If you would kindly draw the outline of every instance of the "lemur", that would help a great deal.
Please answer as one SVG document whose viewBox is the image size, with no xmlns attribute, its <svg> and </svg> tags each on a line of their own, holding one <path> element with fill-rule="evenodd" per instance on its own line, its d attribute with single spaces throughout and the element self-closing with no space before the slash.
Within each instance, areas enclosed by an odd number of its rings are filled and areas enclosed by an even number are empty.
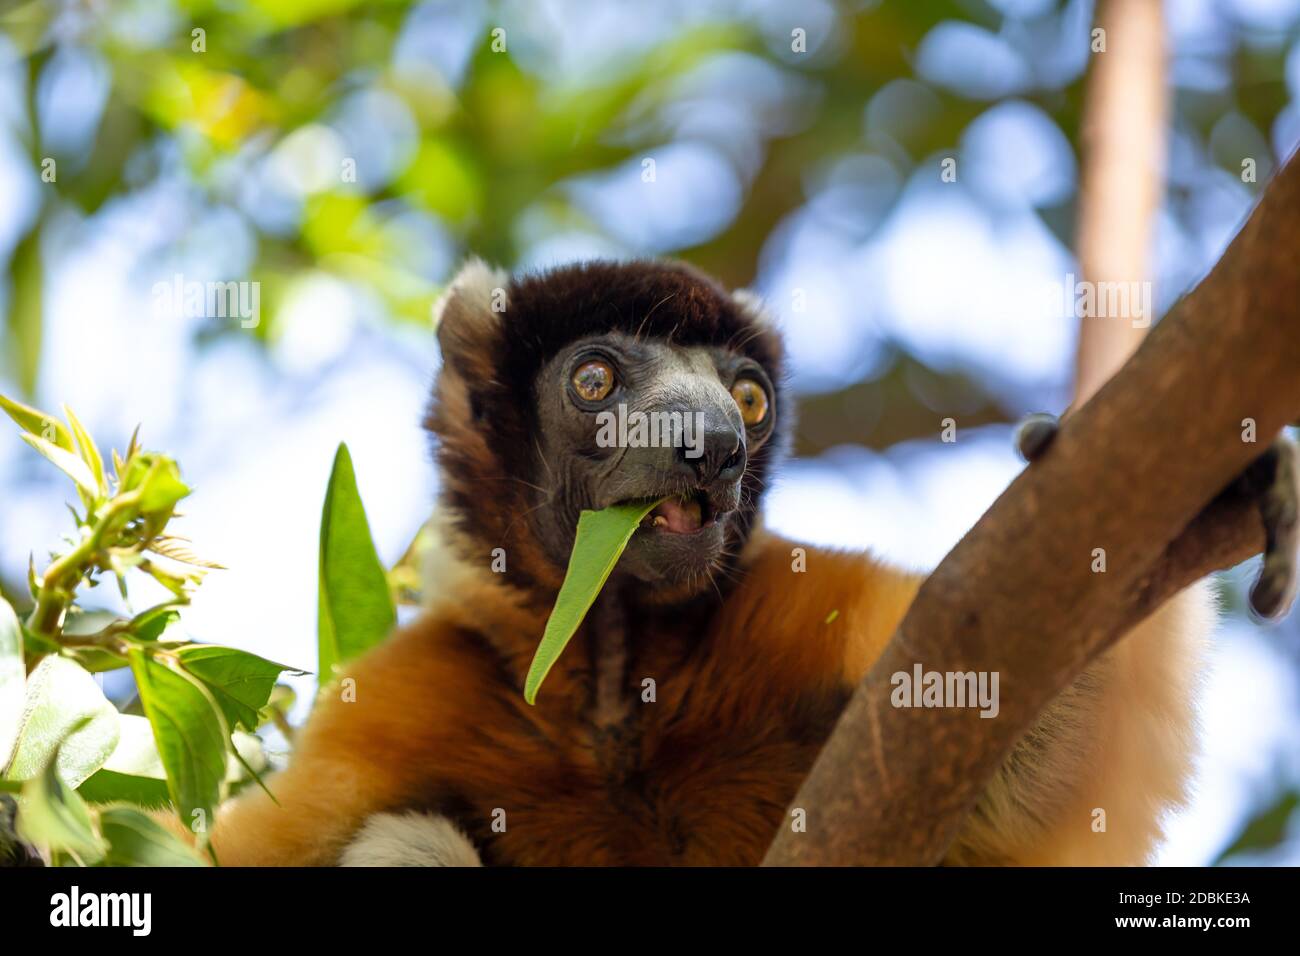
<svg viewBox="0 0 1300 956">
<path fill-rule="evenodd" d="M 442 474 L 433 597 L 422 616 L 346 667 L 323 689 L 287 768 L 266 780 L 275 800 L 253 787 L 220 809 L 211 837 L 222 865 L 751 865 L 760 862 L 778 827 L 790 824 L 788 806 L 855 687 L 894 632 L 923 579 L 866 554 L 800 544 L 764 529 L 760 505 L 793 424 L 780 338 L 755 295 L 729 292 L 688 266 L 658 262 L 592 262 L 514 279 L 472 259 L 454 279 L 440 305 L 437 335 L 443 358 L 427 419 Z M 1161 840 L 1161 814 L 1181 801 L 1194 746 L 1193 696 L 1200 648 L 1215 620 L 1205 584 L 1189 588 L 1129 633 L 1049 705 L 992 781 L 945 856 L 951 864 L 1139 864 Z M 564 575 L 581 510 L 665 498 L 637 529 L 593 607 L 531 707 L 522 696 L 523 681 Z M 690 412 L 701 425 L 697 447 L 605 447 L 597 441 L 596 416 L 622 403 L 629 410 Z M 1039 421 L 1023 442 L 1032 456 L 1051 436 Z M 1107 826 L 1097 829 L 1094 809 L 1104 808 Z"/>
</svg>

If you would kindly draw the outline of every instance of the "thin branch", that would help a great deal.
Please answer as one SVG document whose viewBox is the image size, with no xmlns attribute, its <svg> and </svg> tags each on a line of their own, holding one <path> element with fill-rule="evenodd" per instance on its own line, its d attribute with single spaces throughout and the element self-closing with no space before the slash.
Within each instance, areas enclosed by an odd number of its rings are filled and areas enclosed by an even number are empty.
<svg viewBox="0 0 1300 956">
<path fill-rule="evenodd" d="M 1104 33 L 1105 51 L 1094 53 L 1081 126 L 1081 169 L 1077 246 L 1081 277 L 1088 282 L 1149 283 L 1151 276 L 1149 262 L 1155 217 L 1163 191 L 1168 103 L 1163 23 L 1160 0 L 1101 0 L 1096 23 Z M 1137 349 L 1154 315 L 1136 315 L 1135 301 L 1128 299 L 1126 314 L 1089 316 L 1081 319 L 1077 352 L 1075 405 L 1087 400 Z"/>
</svg>

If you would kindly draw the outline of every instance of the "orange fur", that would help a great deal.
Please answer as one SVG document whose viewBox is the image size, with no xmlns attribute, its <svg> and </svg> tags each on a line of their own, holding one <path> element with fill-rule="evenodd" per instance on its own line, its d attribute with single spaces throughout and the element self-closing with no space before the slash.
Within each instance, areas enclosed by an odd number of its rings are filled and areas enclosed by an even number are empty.
<svg viewBox="0 0 1300 956">
<path fill-rule="evenodd" d="M 438 607 L 347 668 L 356 701 L 344 702 L 339 681 L 324 690 L 288 769 L 268 780 L 280 807 L 258 791 L 247 792 L 220 812 L 213 843 L 225 865 L 330 864 L 369 815 L 386 810 L 413 809 L 448 814 L 470 835 L 489 864 L 755 864 L 760 860 L 852 687 L 879 653 L 912 599 L 921 578 L 889 569 L 862 555 L 806 548 L 806 573 L 792 571 L 794 542 L 760 533 L 749 543 L 744 577 L 712 617 L 705 635 L 639 632 L 629 685 L 654 678 L 657 700 L 633 704 L 641 732 L 630 776 L 617 777 L 601 764 L 588 717 L 590 671 L 587 627 L 574 639 L 531 709 L 521 698 L 522 677 L 545 617 L 487 574 L 464 569 Z M 1142 862 L 1158 832 L 1157 811 L 1178 796 L 1187 738 L 1174 729 L 1186 706 L 1185 657 L 1171 656 L 1176 608 L 1114 649 L 1107 663 L 1109 686 L 1080 724 L 1099 741 L 1094 748 L 1066 742 L 1087 755 L 1047 769 L 1050 797 L 1029 816 L 1010 797 L 1016 783 L 1000 780 L 953 849 L 950 862 Z M 1093 806 L 1109 808 L 1109 833 L 1092 833 Z"/>
</svg>

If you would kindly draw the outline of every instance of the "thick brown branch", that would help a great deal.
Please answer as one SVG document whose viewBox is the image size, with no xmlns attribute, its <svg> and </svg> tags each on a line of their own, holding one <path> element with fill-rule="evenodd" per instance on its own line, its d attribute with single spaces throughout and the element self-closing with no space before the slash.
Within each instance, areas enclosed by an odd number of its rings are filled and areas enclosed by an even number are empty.
<svg viewBox="0 0 1300 956">
<path fill-rule="evenodd" d="M 932 864 L 939 860 L 982 788 L 1045 704 L 1120 633 L 1178 587 L 1212 568 L 1227 566 L 1260 546 L 1262 534 L 1254 514 L 1228 500 L 1210 504 L 1300 409 L 1300 161 L 1282 168 L 1250 219 L 1207 278 L 1159 324 L 1131 360 L 1088 402 L 1068 417 L 1045 457 L 1024 471 L 927 580 L 884 654 L 861 684 L 793 804 L 807 810 L 807 833 L 779 832 L 766 864 Z M 889 705 L 890 676 L 919 662 L 931 670 L 999 672 L 1002 710 L 994 721 L 962 708 L 894 708 Z M 1241 440 L 1245 419 L 1253 419 L 1261 445 Z M 1095 548 L 1105 548 L 1107 573 L 1091 571 Z"/>
</svg>

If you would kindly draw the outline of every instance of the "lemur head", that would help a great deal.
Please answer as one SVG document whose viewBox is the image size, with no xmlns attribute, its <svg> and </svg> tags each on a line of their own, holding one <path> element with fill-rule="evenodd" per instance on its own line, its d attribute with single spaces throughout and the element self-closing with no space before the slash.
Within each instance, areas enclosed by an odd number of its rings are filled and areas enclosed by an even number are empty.
<svg viewBox="0 0 1300 956">
<path fill-rule="evenodd" d="M 682 599 L 708 587 L 709 573 L 735 557 L 751 530 L 773 459 L 783 446 L 784 414 L 780 339 L 749 294 L 729 294 L 709 278 L 684 265 L 658 262 L 588 263 L 512 280 L 472 260 L 453 281 L 439 309 L 438 334 L 443 360 L 427 425 L 436 436 L 445 505 L 486 564 L 495 548 L 504 548 L 510 580 L 526 587 L 557 588 L 567 566 L 580 511 L 666 497 L 635 533 L 614 574 L 634 576 L 658 600 Z"/>
</svg>

